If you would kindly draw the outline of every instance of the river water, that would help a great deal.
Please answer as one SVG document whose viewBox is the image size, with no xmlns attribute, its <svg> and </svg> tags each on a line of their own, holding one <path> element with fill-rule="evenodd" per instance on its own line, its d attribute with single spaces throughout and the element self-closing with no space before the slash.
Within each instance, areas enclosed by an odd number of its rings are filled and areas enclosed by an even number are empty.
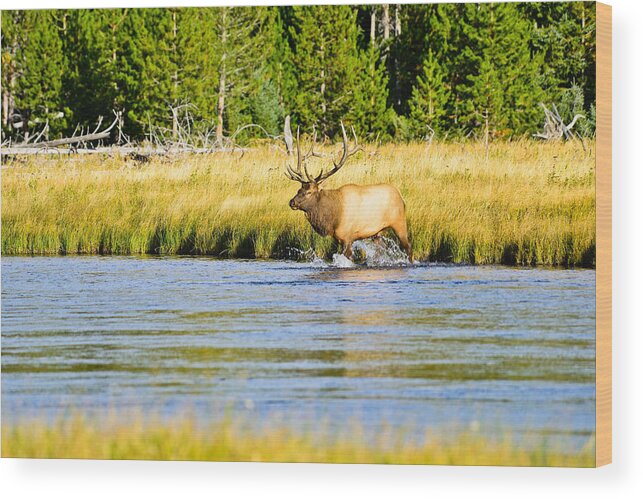
<svg viewBox="0 0 643 499">
<path fill-rule="evenodd" d="M 322 426 L 338 433 L 357 423 L 366 433 L 386 427 L 403 428 L 413 437 L 427 431 L 480 431 L 488 435 L 543 435 L 563 447 L 580 447 L 595 430 L 595 271 L 443 265 L 346 266 L 346 262 L 243 261 L 185 257 L 94 257 L 2 257 L 2 414 L 6 422 L 32 416 L 55 418 L 78 410 L 100 415 L 112 411 L 140 411 L 168 418 L 187 411 L 206 422 L 227 411 L 260 426 L 270 420 L 311 431 Z"/>
</svg>

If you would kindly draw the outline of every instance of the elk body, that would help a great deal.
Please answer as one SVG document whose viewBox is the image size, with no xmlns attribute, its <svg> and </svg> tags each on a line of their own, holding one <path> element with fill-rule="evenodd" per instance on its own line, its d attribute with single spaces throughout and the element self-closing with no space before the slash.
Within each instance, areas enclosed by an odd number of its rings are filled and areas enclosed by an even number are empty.
<svg viewBox="0 0 643 499">
<path fill-rule="evenodd" d="M 302 157 L 299 142 L 299 131 L 297 135 L 297 169 L 287 166 L 287 175 L 291 180 L 299 182 L 301 186 L 297 193 L 290 201 L 290 207 L 294 210 L 302 210 L 315 231 L 321 235 L 333 237 L 341 246 L 343 254 L 348 258 L 352 259 L 352 245 L 354 241 L 381 236 L 388 229 L 392 229 L 397 236 L 402 247 L 412 262 L 412 250 L 408 238 L 405 208 L 405 204 L 399 191 L 395 186 L 388 184 L 364 185 L 347 184 L 337 189 L 321 189 L 320 184 L 340 169 L 349 157 L 358 152 L 357 138 L 354 131 L 355 146 L 350 150 L 345 129 L 342 123 L 343 145 L 343 152 L 339 161 L 334 163 L 333 168 L 326 172 L 322 171 L 315 177 L 310 175 L 306 166 L 306 160 L 312 156 L 320 156 L 314 150 L 314 137 L 309 152 Z"/>
</svg>

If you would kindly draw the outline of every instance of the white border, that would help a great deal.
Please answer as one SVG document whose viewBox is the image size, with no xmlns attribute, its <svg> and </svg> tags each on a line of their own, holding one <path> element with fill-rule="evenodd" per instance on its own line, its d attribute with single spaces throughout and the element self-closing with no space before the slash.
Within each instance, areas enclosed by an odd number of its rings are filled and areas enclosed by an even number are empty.
<svg viewBox="0 0 643 499">
<path fill-rule="evenodd" d="M 0 460 L 0 493 L 4 497 L 72 498 L 115 499 L 134 497 L 148 498 L 235 497 L 285 498 L 386 497 L 400 498 L 410 496 L 442 498 L 500 499 L 505 498 L 579 497 L 583 499 L 617 497 L 643 497 L 643 451 L 642 432 L 643 328 L 640 322 L 642 269 L 641 265 L 643 198 L 643 153 L 641 131 L 643 112 L 641 108 L 642 76 L 640 53 L 643 43 L 643 2 L 636 0 L 610 0 L 613 7 L 614 60 L 613 197 L 613 267 L 614 429 L 613 464 L 597 470 L 470 467 L 331 465 L 308 465 L 100 461 Z M 168 6 L 290 4 L 304 2 L 270 1 L 139 0 L 132 2 L 96 0 L 92 2 L 73 0 L 47 1 L 25 0 L 2 1 L 1 8 L 72 8 L 134 6 Z M 355 3 L 380 3 L 363 0 Z"/>
</svg>

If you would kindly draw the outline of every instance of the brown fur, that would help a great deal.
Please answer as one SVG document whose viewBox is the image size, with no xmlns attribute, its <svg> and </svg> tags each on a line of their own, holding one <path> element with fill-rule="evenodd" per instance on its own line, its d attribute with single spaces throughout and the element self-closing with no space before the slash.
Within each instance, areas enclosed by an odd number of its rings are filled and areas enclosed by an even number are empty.
<svg viewBox="0 0 643 499">
<path fill-rule="evenodd" d="M 342 206 L 340 200 L 340 193 L 336 190 L 319 190 L 308 209 L 304 210 L 306 218 L 317 233 L 323 236 L 328 236 L 335 237 L 335 232 L 338 223 L 342 216 Z"/>
</svg>

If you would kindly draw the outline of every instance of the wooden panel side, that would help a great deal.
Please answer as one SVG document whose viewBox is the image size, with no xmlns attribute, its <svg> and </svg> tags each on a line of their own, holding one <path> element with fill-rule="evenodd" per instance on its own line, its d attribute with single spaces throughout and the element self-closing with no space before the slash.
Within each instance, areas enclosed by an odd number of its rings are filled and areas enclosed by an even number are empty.
<svg viewBox="0 0 643 499">
<path fill-rule="evenodd" d="M 596 134 L 596 185 L 597 219 L 596 280 L 596 466 L 601 466 L 612 462 L 612 346 L 611 342 L 612 326 L 612 146 L 612 11 L 611 6 L 596 3 L 596 26 L 597 45 L 596 64 L 596 105 L 597 111 Z"/>
</svg>

